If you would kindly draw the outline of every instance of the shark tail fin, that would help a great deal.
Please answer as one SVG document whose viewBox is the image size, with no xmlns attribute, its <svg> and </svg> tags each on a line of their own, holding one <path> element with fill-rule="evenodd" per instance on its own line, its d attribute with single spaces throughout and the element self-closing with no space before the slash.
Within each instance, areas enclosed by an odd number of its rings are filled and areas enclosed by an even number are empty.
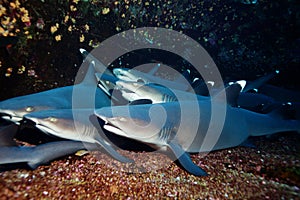
<svg viewBox="0 0 300 200">
<path fill-rule="evenodd" d="M 160 63 L 151 63 L 149 64 L 156 65 L 147 73 L 149 74 L 154 76 L 154 75 L 158 70 L 161 65 Z"/>
<path fill-rule="evenodd" d="M 300 120 L 294 119 L 296 118 L 291 117 L 289 109 L 286 108 L 290 106 L 288 105 L 282 104 L 279 108 L 275 109 L 267 114 L 262 114 L 254 113 L 249 111 L 245 112 L 246 122 L 247 120 L 247 125 L 250 137 L 251 136 L 258 136 L 269 135 L 274 133 L 285 132 L 295 131 L 299 132 L 300 130 Z"/>
<path fill-rule="evenodd" d="M 274 78 L 277 74 L 279 74 L 280 71 L 279 70 L 275 70 L 275 71 L 271 73 L 261 77 L 253 81 L 248 83 L 243 89 L 242 92 L 246 92 L 252 90 L 252 89 L 256 89 L 260 87 L 270 80 L 270 79 Z"/>
<path fill-rule="evenodd" d="M 32 169 L 34 169 L 43 164 L 46 164 L 55 159 L 68 155 L 72 154 L 78 151 L 79 150 L 85 149 L 84 143 L 79 141 L 74 141 L 68 140 L 70 141 L 61 141 L 51 142 L 39 145 L 32 147 L 31 152 L 27 152 L 31 154 L 30 159 L 27 163 Z"/>
</svg>

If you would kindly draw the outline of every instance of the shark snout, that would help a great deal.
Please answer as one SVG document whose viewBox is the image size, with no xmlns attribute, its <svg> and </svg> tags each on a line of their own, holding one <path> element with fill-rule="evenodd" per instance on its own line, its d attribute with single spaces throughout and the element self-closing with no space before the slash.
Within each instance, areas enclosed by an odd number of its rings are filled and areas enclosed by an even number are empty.
<svg viewBox="0 0 300 200">
<path fill-rule="evenodd" d="M 0 117 L 4 119 L 11 119 L 11 115 L 2 111 L 0 111 Z"/>
<path fill-rule="evenodd" d="M 20 122 L 18 121 L 22 120 L 22 116 L 18 114 L 12 110 L 6 109 L 0 109 L 0 118 L 4 119 L 5 120 L 11 121 L 15 123 Z"/>
</svg>

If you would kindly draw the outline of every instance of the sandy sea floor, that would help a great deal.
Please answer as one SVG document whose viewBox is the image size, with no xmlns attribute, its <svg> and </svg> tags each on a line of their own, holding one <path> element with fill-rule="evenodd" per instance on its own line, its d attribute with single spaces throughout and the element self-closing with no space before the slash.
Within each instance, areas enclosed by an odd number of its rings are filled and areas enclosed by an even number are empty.
<svg viewBox="0 0 300 200">
<path fill-rule="evenodd" d="M 299 3 L 294 0 L 283 0 L 273 1 L 261 0 L 256 5 L 244 5 L 242 0 L 226 1 L 195 1 L 195 5 L 190 5 L 190 1 L 145 1 L 145 4 L 134 4 L 134 1 L 109 1 L 105 0 L 81 1 L 76 0 L 64 1 L 5 1 L 0 11 L 1 27 L 6 29 L 0 36 L 0 100 L 69 85 L 72 85 L 82 59 L 78 49 L 84 48 L 90 51 L 114 34 L 133 28 L 148 26 L 156 26 L 181 31 L 194 39 L 206 49 L 219 67 L 223 77 L 229 80 L 253 80 L 277 69 L 282 70 L 280 74 L 271 84 L 299 91 L 299 43 Z M 189 174 L 174 163 L 166 155 L 159 153 L 134 152 L 122 150 L 120 153 L 135 160 L 135 164 L 122 164 L 102 152 L 95 152 L 81 156 L 71 155 L 54 161 L 47 165 L 41 166 L 34 170 L 19 168 L 4 171 L 0 165 L 0 199 L 158 199 L 300 199 L 300 135 L 296 133 L 283 133 L 268 137 L 259 137 L 254 140 L 255 148 L 239 147 L 212 152 L 204 157 L 197 154 L 191 156 L 193 161 L 208 173 L 208 177 L 196 177 Z M 136 52 L 115 62 L 109 67 L 132 67 L 157 60 L 142 52 Z M 179 70 L 190 67 L 181 62 L 160 54 L 158 61 L 169 65 Z M 161 8 L 167 11 L 166 13 L 156 8 Z M 163 167 L 157 167 L 164 163 Z"/>
<path fill-rule="evenodd" d="M 300 162 L 299 147 L 300 137 L 295 133 L 286 133 L 273 136 L 269 138 L 261 137 L 254 140 L 255 148 L 240 147 L 213 152 L 203 157 L 199 154 L 192 156 L 192 160 L 208 172 L 209 176 L 205 177 L 196 177 L 187 173 L 174 163 L 168 164 L 157 170 L 157 163 L 167 163 L 171 160 L 164 154 L 156 153 L 121 151 L 122 154 L 135 160 L 136 164 L 122 164 L 103 153 L 95 152 L 81 156 L 72 155 L 52 162 L 48 165 L 39 167 L 35 170 L 17 169 L 6 171 L 0 173 L 0 199 L 151 199 L 269 199 L 300 199 Z"/>
</svg>

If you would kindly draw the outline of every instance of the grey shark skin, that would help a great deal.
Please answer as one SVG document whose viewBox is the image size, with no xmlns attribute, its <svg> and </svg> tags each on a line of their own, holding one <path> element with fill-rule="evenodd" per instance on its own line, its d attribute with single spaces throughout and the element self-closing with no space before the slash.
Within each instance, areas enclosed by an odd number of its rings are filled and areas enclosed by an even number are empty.
<svg viewBox="0 0 300 200">
<path fill-rule="evenodd" d="M 121 92 L 123 97 L 129 101 L 133 101 L 141 99 L 150 99 L 154 103 L 160 103 L 178 101 L 196 101 L 194 100 L 202 101 L 206 101 L 210 100 L 210 97 L 194 94 L 196 93 L 181 91 L 182 90 L 171 89 L 155 84 L 146 84 L 138 82 L 130 82 L 119 80 L 114 82 L 116 82 L 116 86 Z M 237 100 L 240 93 L 246 81 L 237 81 L 237 82 L 228 86 L 225 90 L 220 92 L 211 97 L 221 102 L 227 99 L 227 103 L 233 106 L 238 106 Z"/>
<path fill-rule="evenodd" d="M 150 99 L 154 103 L 173 102 L 171 101 L 184 100 L 182 99 L 189 100 L 208 100 L 209 97 L 202 96 L 194 94 L 190 92 L 180 91 L 182 90 L 171 89 L 161 86 L 154 84 L 146 84 L 138 82 L 128 82 L 120 80 L 116 82 L 116 86 L 119 87 L 123 97 L 126 99 L 130 101 L 134 101 L 140 99 Z"/>
<path fill-rule="evenodd" d="M 195 94 L 191 92 L 187 92 L 174 89 L 170 89 L 154 84 L 146 84 L 138 82 L 130 82 L 120 80 L 116 81 L 116 87 L 118 87 L 121 92 L 123 97 L 129 101 L 133 101 L 141 99 L 150 99 L 154 103 L 160 103 L 176 101 L 180 100 L 189 101 L 196 100 L 200 101 L 204 100 L 208 100 L 211 98 L 209 97 Z M 269 112 L 275 108 L 280 107 L 284 102 L 277 101 L 272 98 L 267 96 L 263 94 L 242 92 L 246 81 L 238 81 L 234 83 L 225 88 L 226 97 L 228 104 L 235 107 L 239 106 L 239 107 L 243 108 L 257 112 L 261 112 L 265 113 Z M 220 92 L 211 97 L 217 99 L 224 100 L 225 98 L 218 98 L 219 94 L 225 94 Z"/>
<path fill-rule="evenodd" d="M 88 68 L 87 72 L 83 81 L 79 84 L 73 86 L 69 86 L 58 88 L 53 89 L 33 94 L 22 96 L 9 99 L 0 102 L 0 114 L 2 114 L 2 118 L 17 123 L 21 120 L 24 115 L 30 113 L 42 110 L 65 109 L 72 108 L 72 96 L 74 88 L 82 94 L 77 101 L 81 103 L 80 107 L 85 108 L 90 107 L 91 103 L 87 102 L 88 96 L 95 93 L 96 100 L 95 107 L 99 108 L 103 106 L 109 106 L 111 103 L 109 99 L 104 92 L 100 89 L 96 87 L 97 83 L 95 77 L 94 63 L 92 61 Z"/>
<path fill-rule="evenodd" d="M 289 131 L 300 131 L 300 121 L 292 120 L 284 120 L 275 116 L 274 113 L 266 114 L 260 114 L 243 109 L 227 106 L 226 119 L 220 136 L 216 144 L 207 144 L 202 142 L 207 135 L 213 138 L 217 131 L 213 130 L 221 123 L 218 118 L 211 123 L 217 126 L 213 126 L 208 130 L 210 122 L 211 110 L 211 104 L 207 101 L 198 101 L 200 113 L 200 122 L 195 122 L 195 116 L 191 115 L 184 122 L 180 124 L 180 106 L 184 105 L 185 108 L 191 109 L 191 111 L 186 111 L 192 113 L 195 108 L 188 105 L 194 105 L 195 102 L 186 101 L 184 102 L 173 102 L 158 104 L 150 104 L 126 106 L 106 107 L 95 110 L 95 114 L 105 122 L 104 129 L 116 134 L 160 147 L 167 146 L 174 152 L 180 162 L 186 170 L 195 175 L 203 175 L 203 170 L 199 170 L 190 160 L 185 152 L 195 153 L 223 149 L 237 146 L 241 144 L 250 136 L 259 136 L 266 135 L 278 132 Z M 161 130 L 161 120 L 155 120 L 150 123 L 149 112 L 152 107 L 158 105 L 164 108 L 164 113 L 157 113 L 157 117 L 167 112 L 166 122 Z M 196 136 L 190 129 L 195 126 L 195 123 L 199 124 Z M 178 125 L 182 126 L 182 132 L 177 132 Z M 222 105 L 215 104 L 217 109 Z M 128 122 L 134 122 L 134 126 Z M 184 159 L 179 155 L 183 155 Z"/>
<path fill-rule="evenodd" d="M 86 149 L 86 145 L 90 145 L 82 142 L 76 141 L 57 141 L 55 142 L 51 142 L 34 146 L 22 146 L 4 147 L 0 147 L 1 154 L 0 155 L 0 164 L 26 163 L 33 169 L 34 169 L 43 164 L 47 164 L 49 162 L 53 160 L 76 152 L 83 149 Z"/>
<path fill-rule="evenodd" d="M 126 158 L 118 153 L 106 139 L 104 135 L 100 135 L 97 129 L 90 123 L 89 118 L 90 115 L 93 114 L 93 109 L 61 109 L 59 110 L 48 110 L 36 112 L 31 113 L 24 116 L 24 120 L 28 119 L 36 123 L 36 127 L 47 134 L 53 135 L 62 138 L 72 140 L 85 142 L 90 143 L 95 143 L 99 145 L 105 149 L 112 157 L 122 162 L 132 162 L 132 160 Z M 73 116 L 76 115 L 76 118 Z"/>
<path fill-rule="evenodd" d="M 131 81 L 136 82 L 141 81 L 147 84 L 148 83 L 153 83 L 162 85 L 169 88 L 174 89 L 186 91 L 189 89 L 189 82 L 181 77 L 181 76 L 176 80 L 172 81 L 165 79 L 149 74 L 133 69 L 123 68 L 122 68 L 114 68 L 113 71 L 114 75 L 118 78 L 125 81 Z"/>
<path fill-rule="evenodd" d="M 208 96 L 210 92 L 216 93 L 221 90 L 218 88 L 220 84 L 221 83 L 216 83 L 213 81 L 204 82 L 204 81 L 196 77 L 192 83 L 192 88 L 195 93 L 204 96 Z M 251 81 L 247 81 L 245 86 L 243 87 L 241 92 L 244 93 L 245 93 L 251 90 L 256 90 L 261 87 L 265 85 L 265 83 L 266 83 L 277 75 L 279 74 L 279 70 L 276 70 L 273 72 L 260 77 L 255 80 Z M 237 81 L 232 81 L 228 83 L 233 83 Z"/>
<path fill-rule="evenodd" d="M 280 102 L 288 102 L 286 101 L 293 102 L 300 102 L 300 91 L 298 90 L 293 90 L 287 89 L 280 87 L 267 84 L 258 89 L 258 92 L 268 96 Z"/>
<path fill-rule="evenodd" d="M 1 150 L 0 159 L 0 165 L 6 164 L 19 163 L 26 163 L 33 169 L 39 166 L 39 165 L 48 163 L 48 162 L 57 158 L 71 154 L 79 150 L 84 149 L 89 145 L 89 149 L 96 148 L 92 146 L 94 144 L 83 144 L 83 142 L 71 141 L 64 141 L 52 142 L 32 147 L 26 146 L 17 146 L 16 142 L 13 139 L 17 131 L 18 127 L 15 123 L 1 126 L 0 133 L 0 152 Z"/>
<path fill-rule="evenodd" d="M 269 74 L 263 76 L 253 81 L 251 81 L 247 82 L 246 86 L 243 88 L 242 92 L 247 92 L 253 89 L 257 89 L 261 87 L 266 83 L 277 75 L 279 74 L 279 70 L 275 70 L 275 71 Z"/>
<path fill-rule="evenodd" d="M 15 124 L 6 124 L 8 125 L 4 125 L 0 126 L 0 147 L 9 146 L 15 146 L 17 145 L 15 141 L 13 139 L 16 134 L 18 130 L 18 126 Z"/>
</svg>

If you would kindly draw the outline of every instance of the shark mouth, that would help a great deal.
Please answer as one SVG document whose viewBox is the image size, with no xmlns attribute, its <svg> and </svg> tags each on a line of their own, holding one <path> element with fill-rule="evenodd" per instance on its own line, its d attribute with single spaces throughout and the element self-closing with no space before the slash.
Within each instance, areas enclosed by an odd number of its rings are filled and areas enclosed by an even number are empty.
<svg viewBox="0 0 300 200">
<path fill-rule="evenodd" d="M 19 124 L 19 123 L 23 118 L 19 116 L 15 115 L 13 115 L 6 113 L 0 113 L 0 118 L 4 119 L 5 120 L 13 122 L 17 124 Z"/>
<path fill-rule="evenodd" d="M 35 127 L 47 134 L 53 135 L 57 135 L 57 132 L 49 127 L 42 124 L 36 124 Z"/>
<path fill-rule="evenodd" d="M 26 127 L 35 127 L 43 132 L 47 134 L 51 134 L 56 135 L 56 131 L 52 129 L 48 126 L 38 123 L 38 121 L 36 120 L 25 117 L 24 116 L 23 125 L 24 123 Z"/>
<path fill-rule="evenodd" d="M 6 113 L 0 113 L 0 117 L 4 119 L 9 119 L 7 118 L 11 119 L 12 117 L 12 116 Z"/>
<path fill-rule="evenodd" d="M 104 129 L 110 132 L 121 136 L 128 137 L 129 137 L 126 133 L 119 128 L 115 126 L 112 124 L 106 122 L 104 126 L 103 127 Z"/>
</svg>

